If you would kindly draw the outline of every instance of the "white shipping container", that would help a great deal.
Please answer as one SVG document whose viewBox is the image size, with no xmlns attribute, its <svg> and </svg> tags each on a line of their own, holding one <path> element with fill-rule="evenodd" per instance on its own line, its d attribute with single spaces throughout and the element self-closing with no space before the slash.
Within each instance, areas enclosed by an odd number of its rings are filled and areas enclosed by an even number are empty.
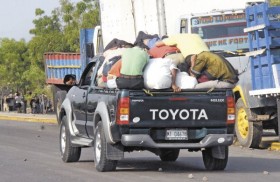
<svg viewBox="0 0 280 182">
<path fill-rule="evenodd" d="M 211 0 L 207 1 L 203 0 L 99 0 L 100 4 L 101 24 L 104 47 L 113 39 L 116 38 L 133 43 L 139 31 L 143 31 L 149 34 L 157 34 L 161 36 L 166 34 L 169 35 L 179 33 L 179 17 L 184 14 L 208 12 L 214 9 L 230 9 L 245 8 L 246 2 L 249 0 Z"/>
</svg>

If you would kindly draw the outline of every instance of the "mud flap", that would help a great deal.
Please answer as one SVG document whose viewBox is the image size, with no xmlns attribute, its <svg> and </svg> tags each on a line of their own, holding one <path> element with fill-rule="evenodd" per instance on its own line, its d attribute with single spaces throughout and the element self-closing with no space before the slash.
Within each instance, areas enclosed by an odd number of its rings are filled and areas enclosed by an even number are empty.
<svg viewBox="0 0 280 182">
<path fill-rule="evenodd" d="M 278 140 L 280 143 L 280 100 L 278 97 L 277 100 L 277 113 L 278 127 Z"/>
<path fill-rule="evenodd" d="M 112 160 L 120 160 L 124 158 L 124 154 L 123 147 L 121 144 L 108 144 L 108 142 L 106 146 L 107 150 L 106 149 L 107 153 L 106 152 L 107 159 Z"/>
<path fill-rule="evenodd" d="M 218 146 L 216 147 L 212 147 L 211 149 L 213 158 L 220 159 L 225 159 L 226 156 L 225 151 L 225 149 L 226 151 L 225 146 Z"/>
</svg>

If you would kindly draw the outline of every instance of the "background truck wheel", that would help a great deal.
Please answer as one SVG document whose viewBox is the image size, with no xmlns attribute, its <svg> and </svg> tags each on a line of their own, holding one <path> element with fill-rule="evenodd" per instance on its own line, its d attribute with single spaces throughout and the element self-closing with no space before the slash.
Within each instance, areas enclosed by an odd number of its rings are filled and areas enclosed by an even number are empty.
<svg viewBox="0 0 280 182">
<path fill-rule="evenodd" d="M 278 118 L 277 116 L 274 120 L 273 118 L 274 130 L 276 135 L 278 136 L 279 134 L 278 119 Z"/>
<path fill-rule="evenodd" d="M 161 152 L 159 156 L 162 161 L 176 161 L 179 155 L 180 149 L 161 149 Z"/>
<path fill-rule="evenodd" d="M 101 122 L 100 121 L 97 125 L 96 130 L 94 137 L 94 158 L 95 164 L 97 171 L 101 172 L 110 171 L 114 171 L 116 168 L 118 160 L 111 160 L 107 159 L 106 152 L 106 141 L 103 127 Z"/>
<path fill-rule="evenodd" d="M 239 98 L 236 104 L 236 115 L 235 130 L 236 136 L 241 146 L 252 148 L 259 148 L 260 142 L 261 142 L 263 127 L 261 122 L 249 122 L 248 120 L 248 116 L 254 113 L 250 113 L 251 111 L 247 108 L 245 106 L 241 98 Z"/>
<path fill-rule="evenodd" d="M 59 114 L 61 107 L 62 103 L 64 100 L 66 96 L 67 92 L 65 91 L 57 91 L 54 96 L 54 108 L 56 115 L 58 123 L 59 124 L 60 124 L 59 121 L 60 121 Z"/>
<path fill-rule="evenodd" d="M 222 147 L 225 151 L 225 158 L 223 159 L 214 158 L 212 154 L 212 149 L 210 148 L 206 148 L 206 149 L 202 151 L 203 160 L 205 168 L 208 170 L 224 170 L 227 164 L 228 160 L 228 146 L 224 146 L 226 147 Z"/>
<path fill-rule="evenodd" d="M 71 146 L 70 137 L 69 129 L 67 124 L 66 123 L 66 116 L 64 116 L 60 125 L 60 150 L 63 162 L 76 162 L 79 160 L 81 153 L 81 148 L 79 147 L 73 147 Z"/>
<path fill-rule="evenodd" d="M 278 135 L 279 135 L 279 129 L 277 128 L 273 129 L 275 130 L 275 134 Z"/>
</svg>

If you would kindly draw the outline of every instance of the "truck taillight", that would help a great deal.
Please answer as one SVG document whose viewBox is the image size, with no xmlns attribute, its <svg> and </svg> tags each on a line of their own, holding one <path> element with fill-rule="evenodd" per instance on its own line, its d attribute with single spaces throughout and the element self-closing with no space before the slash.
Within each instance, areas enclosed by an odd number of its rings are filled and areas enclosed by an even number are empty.
<svg viewBox="0 0 280 182">
<path fill-rule="evenodd" d="M 228 96 L 227 99 L 227 124 L 234 124 L 235 122 L 235 102 L 234 97 L 230 96 Z"/>
<path fill-rule="evenodd" d="M 121 97 L 118 103 L 117 116 L 116 123 L 119 125 L 128 125 L 129 123 L 129 97 L 123 97 L 122 99 Z"/>
</svg>

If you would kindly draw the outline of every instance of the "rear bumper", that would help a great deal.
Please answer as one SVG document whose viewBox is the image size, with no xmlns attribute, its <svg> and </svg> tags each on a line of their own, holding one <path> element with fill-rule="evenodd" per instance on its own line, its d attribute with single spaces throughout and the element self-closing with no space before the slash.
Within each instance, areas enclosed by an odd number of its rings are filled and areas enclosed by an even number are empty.
<svg viewBox="0 0 280 182">
<path fill-rule="evenodd" d="M 153 148 L 179 148 L 184 149 L 201 148 L 205 148 L 217 146 L 228 146 L 232 144 L 234 135 L 232 134 L 209 134 L 204 137 L 199 143 L 156 143 L 149 135 L 143 134 L 135 134 L 131 135 L 127 134 L 128 135 L 122 135 L 121 141 L 124 146 L 146 147 Z"/>
</svg>

